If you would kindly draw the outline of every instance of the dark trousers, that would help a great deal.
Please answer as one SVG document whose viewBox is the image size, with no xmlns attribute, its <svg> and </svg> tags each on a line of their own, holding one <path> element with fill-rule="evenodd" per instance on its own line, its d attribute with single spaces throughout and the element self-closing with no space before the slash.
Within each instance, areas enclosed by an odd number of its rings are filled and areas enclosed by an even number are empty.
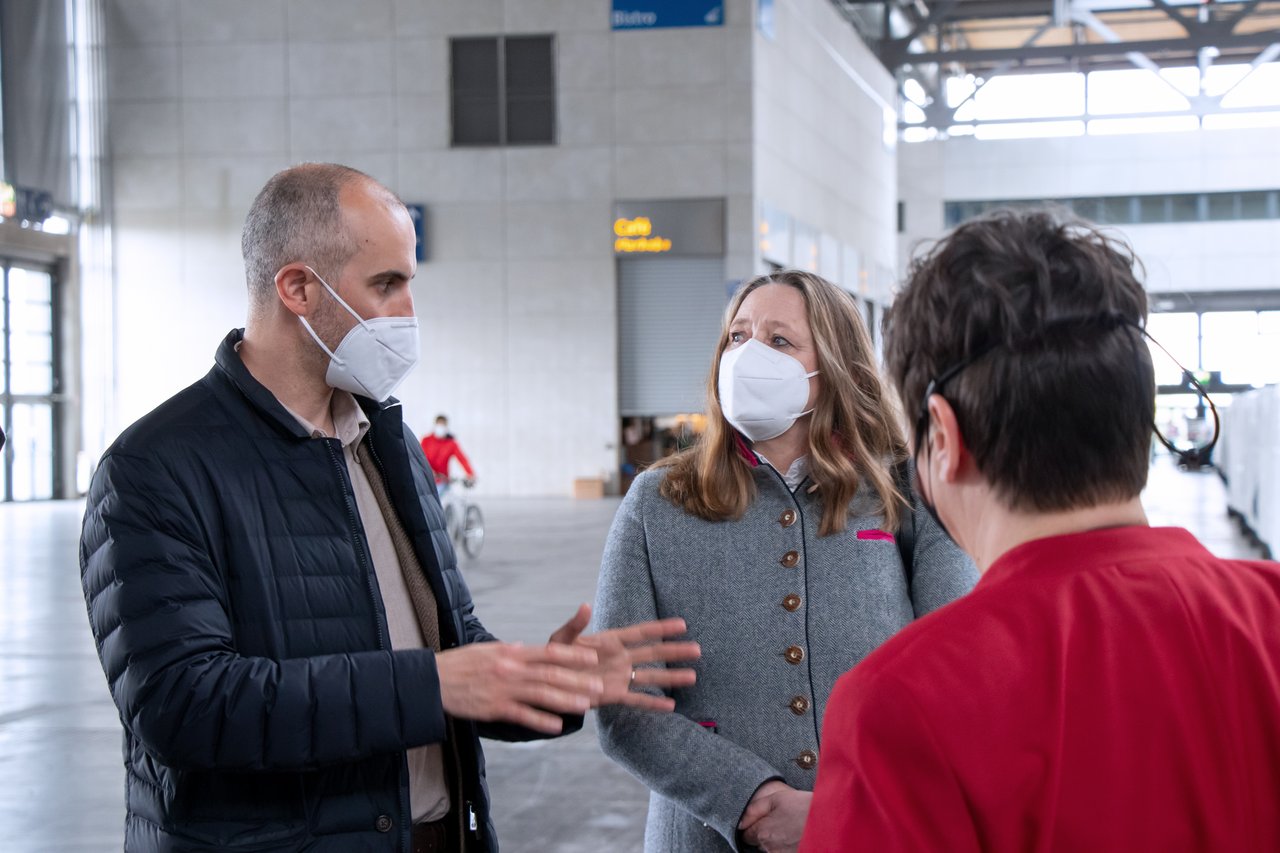
<svg viewBox="0 0 1280 853">
<path fill-rule="evenodd" d="M 459 853 L 461 846 L 457 836 L 455 815 L 450 814 L 436 821 L 415 824 L 412 828 L 411 838 L 412 844 L 412 853 Z"/>
</svg>

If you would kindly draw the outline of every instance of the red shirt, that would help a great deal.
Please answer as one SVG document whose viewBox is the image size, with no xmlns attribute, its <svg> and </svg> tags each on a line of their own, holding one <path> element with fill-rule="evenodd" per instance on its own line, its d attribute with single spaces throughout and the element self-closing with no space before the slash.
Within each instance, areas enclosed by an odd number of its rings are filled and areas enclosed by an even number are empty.
<svg viewBox="0 0 1280 853">
<path fill-rule="evenodd" d="M 839 680 L 826 709 L 815 793 L 801 851 L 1147 851 L 1280 851 L 1280 565 L 1216 559 L 1185 530 L 1124 527 L 1042 539 L 1014 548 L 997 560 L 969 595 L 908 626 Z"/>
<path fill-rule="evenodd" d="M 438 481 L 447 479 L 449 462 L 450 458 L 457 458 L 469 478 L 475 476 L 469 461 L 452 435 L 448 435 L 442 439 L 431 433 L 421 438 L 421 446 L 426 458 Z"/>
</svg>

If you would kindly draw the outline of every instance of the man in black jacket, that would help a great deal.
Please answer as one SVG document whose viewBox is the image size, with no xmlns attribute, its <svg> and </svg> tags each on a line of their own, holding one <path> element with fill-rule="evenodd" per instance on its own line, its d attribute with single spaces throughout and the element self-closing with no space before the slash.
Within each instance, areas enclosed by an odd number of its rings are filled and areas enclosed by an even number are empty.
<svg viewBox="0 0 1280 853">
<path fill-rule="evenodd" d="M 673 687 L 693 682 L 693 670 L 646 665 L 693 659 L 697 645 L 666 640 L 684 629 L 680 619 L 583 636 L 590 613 L 585 605 L 540 648 L 498 643 L 477 618 L 450 546 L 429 468 L 391 393 L 416 361 L 418 340 L 410 283 L 416 269 L 414 232 L 408 212 L 394 194 L 364 174 L 337 165 L 309 164 L 280 172 L 263 188 L 247 216 L 242 242 L 250 300 L 249 323 L 225 337 L 211 372 L 127 429 L 104 455 L 91 486 L 81 545 L 82 577 L 91 627 L 125 731 L 127 786 L 126 850 L 496 851 L 479 736 L 528 740 L 578 726 L 587 708 L 612 701 L 669 711 L 671 702 L 631 689 L 633 684 Z"/>
</svg>

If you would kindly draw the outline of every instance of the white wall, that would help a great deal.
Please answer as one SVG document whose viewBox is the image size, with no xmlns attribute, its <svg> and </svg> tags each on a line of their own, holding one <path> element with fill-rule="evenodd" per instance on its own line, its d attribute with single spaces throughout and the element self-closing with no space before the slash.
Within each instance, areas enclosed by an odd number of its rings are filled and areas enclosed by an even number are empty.
<svg viewBox="0 0 1280 853">
<path fill-rule="evenodd" d="M 243 274 L 237 245 L 243 217 L 259 186 L 278 169 L 303 160 L 336 160 L 364 169 L 412 202 L 427 204 L 429 253 L 413 285 L 424 332 L 424 363 L 400 390 L 409 422 L 422 431 L 438 411 L 447 412 L 489 491 L 514 494 L 568 493 L 574 477 L 607 474 L 616 467 L 617 410 L 615 273 L 610 230 L 614 198 L 729 196 L 732 212 L 749 232 L 749 56 L 750 0 L 732 0 L 726 28 L 611 33 L 607 8 L 568 0 L 365 0 L 356 15 L 346 0 L 241 0 L 234 2 L 110 0 L 108 30 L 109 97 L 115 182 L 118 369 L 117 430 L 205 372 L 220 337 L 244 320 Z M 506 33 L 556 33 L 559 142 L 551 147 L 450 149 L 448 140 L 448 37 Z"/>
<path fill-rule="evenodd" d="M 969 138 L 905 145 L 899 149 L 899 187 L 906 210 L 906 233 L 899 238 L 902 263 L 917 241 L 939 237 L 944 232 L 943 201 L 1238 191 L 1280 188 L 1280 131 L 1272 128 L 1122 136 L 1092 136 L 1018 140 L 978 140 Z M 1114 227 L 1127 237 L 1148 269 L 1147 288 L 1155 292 L 1263 289 L 1280 289 L 1280 220 L 1187 223 L 1129 224 Z"/>
<path fill-rule="evenodd" d="M 884 299 L 888 293 L 872 293 L 877 286 L 887 288 L 896 264 L 895 232 L 897 187 L 894 119 L 891 115 L 887 141 L 884 109 L 896 103 L 893 79 L 829 2 L 822 0 L 778 0 L 776 7 L 776 40 L 755 34 L 755 169 L 757 198 L 834 239 L 835 244 L 858 250 L 861 271 L 849 270 L 820 257 L 820 266 L 834 273 L 837 268 L 844 287 L 858 292 L 860 272 L 865 272 L 866 295 Z M 804 259 L 792 258 L 800 266 Z"/>
<path fill-rule="evenodd" d="M 116 431 L 207 371 L 221 336 L 244 321 L 244 287 L 238 235 L 251 199 L 271 173 L 302 160 L 333 160 L 363 169 L 427 211 L 428 259 L 420 267 L 413 288 L 423 328 L 424 361 L 399 391 L 408 421 L 422 432 L 444 411 L 479 471 L 482 490 L 504 495 L 568 494 L 575 477 L 613 475 L 618 459 L 616 270 L 612 247 L 613 202 L 620 199 L 726 198 L 726 277 L 743 279 L 761 268 L 755 236 L 759 198 L 765 196 L 881 265 L 893 267 L 893 151 L 883 145 L 880 111 L 840 66 L 847 65 L 882 98 L 892 97 L 892 81 L 825 0 L 778 0 L 778 43 L 755 34 L 755 0 L 727 0 L 723 27 L 612 32 L 608 4 L 565 0 L 364 0 L 356 7 L 348 0 L 108 0 L 109 146 L 114 168 L 117 370 Z M 453 35 L 555 34 L 558 141 L 553 147 L 457 148 L 449 147 L 448 41 Z"/>
</svg>

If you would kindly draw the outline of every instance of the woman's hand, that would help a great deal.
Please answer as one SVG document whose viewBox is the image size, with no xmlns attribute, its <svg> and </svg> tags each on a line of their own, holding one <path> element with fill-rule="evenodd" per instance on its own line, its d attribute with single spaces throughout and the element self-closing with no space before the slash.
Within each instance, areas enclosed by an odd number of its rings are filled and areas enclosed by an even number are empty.
<svg viewBox="0 0 1280 853">
<path fill-rule="evenodd" d="M 767 853 L 795 853 L 800 842 L 812 799 L 812 793 L 797 790 L 778 780 L 771 780 L 758 788 L 744 812 L 738 827 L 746 842 L 763 850 Z"/>
<path fill-rule="evenodd" d="M 582 634 L 591 619 L 590 605 L 582 604 L 573 617 L 551 635 L 550 642 L 586 647 L 595 651 L 598 663 L 588 671 L 603 681 L 603 691 L 593 699 L 593 706 L 619 704 L 659 711 L 671 711 L 676 706 L 672 698 L 630 689 L 634 686 L 651 686 L 666 688 L 692 685 L 697 678 L 693 669 L 640 666 L 646 664 L 695 660 L 701 655 L 698 643 L 670 641 L 666 638 L 686 633 L 686 623 L 679 617 L 646 622 L 591 634 Z"/>
</svg>

